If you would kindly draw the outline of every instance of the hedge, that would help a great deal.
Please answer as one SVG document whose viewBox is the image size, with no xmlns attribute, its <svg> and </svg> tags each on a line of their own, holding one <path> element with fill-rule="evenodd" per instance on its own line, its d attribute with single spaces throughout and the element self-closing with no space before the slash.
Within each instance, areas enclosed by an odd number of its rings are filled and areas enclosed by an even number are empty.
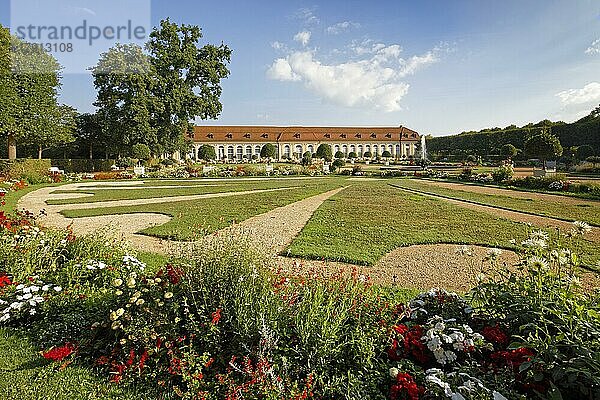
<svg viewBox="0 0 600 400">
<path fill-rule="evenodd" d="M 111 171 L 111 166 L 115 164 L 115 160 L 91 159 L 52 159 L 51 162 L 52 166 L 57 167 L 67 173 L 103 172 Z"/>
</svg>

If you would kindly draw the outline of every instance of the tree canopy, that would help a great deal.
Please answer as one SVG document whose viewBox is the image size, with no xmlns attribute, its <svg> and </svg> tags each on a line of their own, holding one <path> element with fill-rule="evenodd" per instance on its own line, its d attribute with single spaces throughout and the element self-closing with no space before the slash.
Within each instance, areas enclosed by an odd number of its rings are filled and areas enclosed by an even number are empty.
<svg viewBox="0 0 600 400">
<path fill-rule="evenodd" d="M 533 136 L 526 141 L 524 147 L 526 154 L 534 158 L 538 158 L 544 162 L 549 159 L 552 159 L 561 155 L 563 151 L 560 141 L 557 137 L 545 131 L 541 133 Z"/>
<path fill-rule="evenodd" d="M 71 133 L 74 127 L 73 113 L 71 108 L 60 108 L 57 99 L 57 92 L 60 86 L 60 65 L 53 56 L 46 52 L 39 46 L 24 42 L 11 35 L 8 29 L 0 25 L 0 135 L 8 139 L 8 158 L 16 158 L 16 144 L 26 144 L 35 145 L 40 151 L 49 146 L 72 140 Z"/>
<path fill-rule="evenodd" d="M 270 143 L 266 143 L 261 149 L 260 154 L 261 158 L 266 158 L 273 159 L 277 157 L 277 151 L 274 145 Z"/>
<path fill-rule="evenodd" d="M 214 147 L 210 145 L 204 144 L 206 145 L 203 145 L 199 148 L 197 158 L 203 160 L 208 161 L 216 159 L 216 153 Z"/>
<path fill-rule="evenodd" d="M 189 139 L 184 134 L 191 135 L 194 118 L 217 118 L 223 108 L 220 102 L 221 80 L 229 75 L 228 65 L 232 51 L 223 44 L 216 46 L 208 44 L 203 46 L 199 45 L 202 34 L 199 27 L 191 25 L 178 25 L 167 19 L 160 22 L 160 27 L 154 28 L 144 49 L 136 45 L 122 45 L 118 44 L 102 55 L 98 63 L 92 70 L 98 94 L 96 105 L 107 132 L 114 136 L 115 152 L 119 153 L 136 142 L 146 144 L 155 154 L 189 149 Z"/>
<path fill-rule="evenodd" d="M 328 144 L 323 143 L 318 146 L 316 153 L 316 157 L 319 158 L 323 159 L 328 162 L 332 160 L 333 156 L 332 155 L 332 150 L 330 145 Z"/>
</svg>

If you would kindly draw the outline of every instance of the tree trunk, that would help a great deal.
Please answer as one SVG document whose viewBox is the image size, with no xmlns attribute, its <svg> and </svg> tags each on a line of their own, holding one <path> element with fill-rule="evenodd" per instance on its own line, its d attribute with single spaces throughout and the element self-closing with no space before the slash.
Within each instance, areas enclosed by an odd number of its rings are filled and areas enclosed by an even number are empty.
<svg viewBox="0 0 600 400">
<path fill-rule="evenodd" d="M 89 158 L 90 160 L 93 159 L 93 147 L 92 143 L 90 143 L 89 148 Z"/>
<path fill-rule="evenodd" d="M 39 146 L 38 147 L 38 159 L 40 159 L 41 161 L 42 157 L 42 152 L 43 150 L 41 145 Z"/>
<path fill-rule="evenodd" d="M 8 158 L 12 160 L 16 159 L 17 156 L 16 141 L 14 134 L 9 133 L 8 136 Z"/>
</svg>

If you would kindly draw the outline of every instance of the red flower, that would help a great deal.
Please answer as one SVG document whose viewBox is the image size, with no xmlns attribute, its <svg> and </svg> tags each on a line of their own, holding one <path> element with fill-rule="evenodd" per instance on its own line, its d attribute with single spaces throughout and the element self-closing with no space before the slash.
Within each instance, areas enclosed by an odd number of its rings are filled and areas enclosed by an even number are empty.
<svg viewBox="0 0 600 400">
<path fill-rule="evenodd" d="M 221 311 L 222 311 L 219 307 L 216 311 L 211 314 L 212 318 L 211 324 L 212 323 L 213 325 L 217 325 L 221 318 Z"/>
<path fill-rule="evenodd" d="M 10 278 L 6 275 L 1 275 L 0 278 L 0 288 L 2 288 L 9 285 L 12 285 L 12 282 Z"/>
<path fill-rule="evenodd" d="M 171 265 L 172 264 L 167 264 L 166 268 L 167 270 L 167 275 L 171 284 L 175 285 L 178 284 L 183 276 L 183 270 L 180 268 L 176 268 Z"/>
<path fill-rule="evenodd" d="M 141 355 L 138 366 L 140 371 L 144 369 L 146 360 L 148 359 L 148 352 L 145 348 L 143 352 Z"/>
<path fill-rule="evenodd" d="M 497 323 L 495 327 L 489 326 L 485 327 L 481 332 L 482 336 L 488 341 L 492 343 L 504 346 L 508 343 L 508 337 L 505 332 L 503 332 L 499 327 Z"/>
<path fill-rule="evenodd" d="M 514 369 L 518 369 L 520 365 L 531 360 L 531 358 L 535 355 L 533 351 L 527 348 L 522 347 L 511 351 L 499 351 L 491 354 L 492 360 L 498 365 L 505 365 L 513 368 Z"/>
<path fill-rule="evenodd" d="M 396 382 L 392 386 L 390 392 L 390 398 L 393 400 L 405 399 L 414 400 L 419 400 L 419 395 L 424 392 L 423 388 L 419 388 L 414 379 L 410 374 L 406 373 L 399 373 L 396 378 Z"/>
<path fill-rule="evenodd" d="M 401 335 L 403 335 L 409 330 L 407 326 L 403 324 L 399 324 L 401 325 L 396 325 L 391 328 L 397 333 Z"/>
<path fill-rule="evenodd" d="M 49 360 L 56 361 L 61 361 L 75 352 L 75 346 L 71 343 L 67 343 L 64 345 L 59 347 L 55 347 L 47 351 L 42 353 L 43 357 Z"/>
</svg>

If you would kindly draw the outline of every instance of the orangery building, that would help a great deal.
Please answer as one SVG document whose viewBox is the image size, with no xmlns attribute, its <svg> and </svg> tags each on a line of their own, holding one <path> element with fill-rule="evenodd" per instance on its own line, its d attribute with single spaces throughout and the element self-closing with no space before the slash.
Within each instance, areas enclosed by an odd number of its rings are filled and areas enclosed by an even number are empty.
<svg viewBox="0 0 600 400">
<path fill-rule="evenodd" d="M 403 126 L 395 127 L 313 127 L 291 126 L 287 127 L 279 126 L 195 126 L 193 135 L 194 149 L 193 158 L 197 158 L 200 147 L 204 144 L 214 146 L 218 160 L 240 161 L 259 158 L 262 147 L 269 142 L 277 149 L 277 160 L 301 158 L 305 152 L 315 153 L 319 145 L 324 143 L 330 145 L 334 155 L 339 151 L 347 157 L 350 153 L 355 153 L 358 158 L 377 158 L 387 151 L 396 159 L 403 159 L 415 156 L 416 147 L 420 140 L 419 133 Z"/>
</svg>

